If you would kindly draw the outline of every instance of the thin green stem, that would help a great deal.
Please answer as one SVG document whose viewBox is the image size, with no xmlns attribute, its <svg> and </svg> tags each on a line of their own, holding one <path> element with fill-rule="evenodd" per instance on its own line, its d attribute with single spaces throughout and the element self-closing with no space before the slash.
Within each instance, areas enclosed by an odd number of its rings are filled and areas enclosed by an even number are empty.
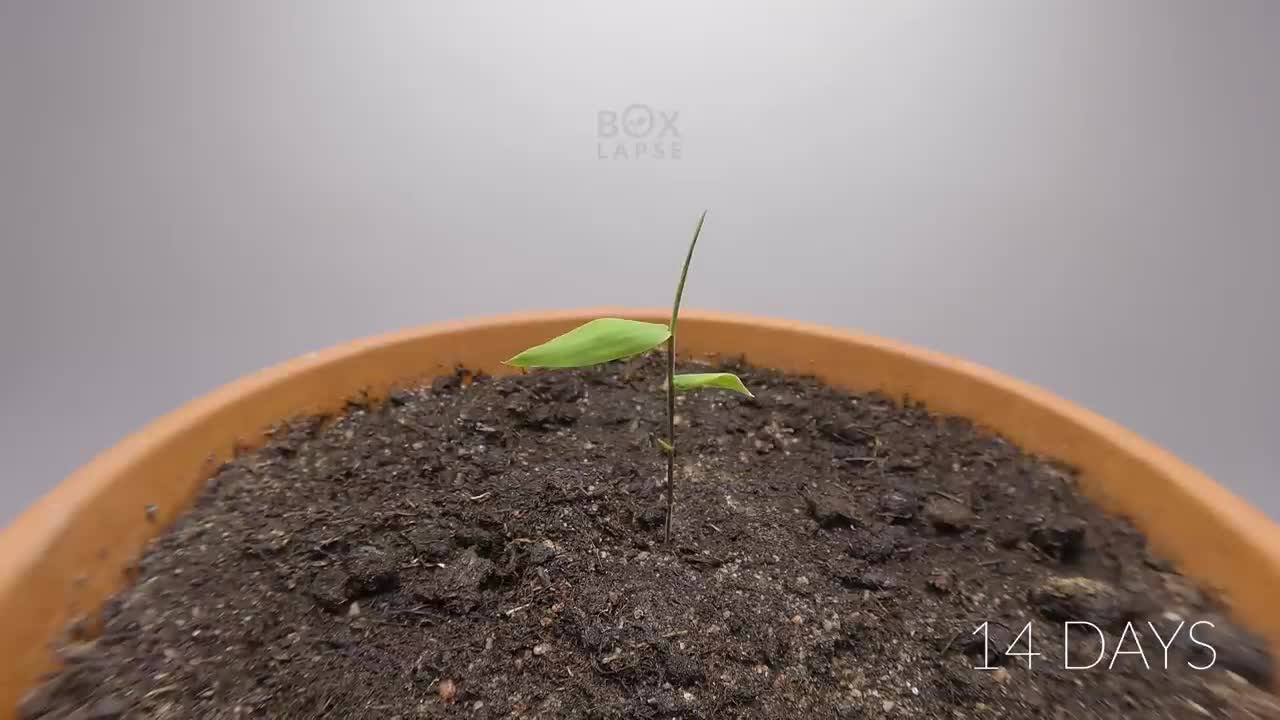
<svg viewBox="0 0 1280 720">
<path fill-rule="evenodd" d="M 665 520 L 664 542 L 670 543 L 672 517 L 674 507 L 675 449 L 674 429 L 675 399 L 674 380 L 674 336 L 668 338 L 666 346 L 667 366 L 667 439 L 668 444 L 667 455 L 667 510 Z"/>
<path fill-rule="evenodd" d="M 705 209 L 699 219 L 684 261 L 676 290 L 672 313 L 672 317 L 670 326 L 671 336 L 675 336 L 679 310 L 688 272 L 694 252 L 706 215 Z"/>
<path fill-rule="evenodd" d="M 670 328 L 670 334 L 666 345 L 667 367 L 667 440 L 669 447 L 667 454 L 667 511 L 665 521 L 665 542 L 669 544 L 671 536 L 671 527 L 674 508 L 676 443 L 675 438 L 675 388 L 674 384 L 675 366 L 676 331 L 679 309 L 690 264 L 706 215 L 705 209 L 697 224 L 682 267 L 674 298 Z"/>
</svg>

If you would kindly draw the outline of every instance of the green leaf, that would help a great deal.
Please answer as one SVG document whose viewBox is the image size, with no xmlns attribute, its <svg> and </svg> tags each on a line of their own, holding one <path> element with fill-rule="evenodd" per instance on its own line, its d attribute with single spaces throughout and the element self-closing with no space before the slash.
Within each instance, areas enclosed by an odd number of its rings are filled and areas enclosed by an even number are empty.
<svg viewBox="0 0 1280 720">
<path fill-rule="evenodd" d="M 589 366 L 638 354 L 654 348 L 666 341 L 670 336 L 669 328 L 662 324 L 614 318 L 602 318 L 593 320 L 566 333 L 522 352 L 505 362 L 505 364 L 520 367 L 544 367 L 561 368 Z"/>
<path fill-rule="evenodd" d="M 671 453 L 673 450 L 672 446 L 665 440 L 661 438 L 657 438 L 657 443 L 662 450 L 666 453 Z"/>
<path fill-rule="evenodd" d="M 725 389 L 740 393 L 750 397 L 754 397 L 737 376 L 731 373 L 687 373 L 674 375 L 674 384 L 677 390 L 688 390 L 709 387 Z"/>
</svg>

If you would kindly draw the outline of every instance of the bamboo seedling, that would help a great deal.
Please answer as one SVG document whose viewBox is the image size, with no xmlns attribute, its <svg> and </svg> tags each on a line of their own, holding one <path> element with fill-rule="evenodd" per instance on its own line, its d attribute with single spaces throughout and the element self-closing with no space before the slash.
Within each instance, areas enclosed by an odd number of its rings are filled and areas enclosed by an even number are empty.
<svg viewBox="0 0 1280 720">
<path fill-rule="evenodd" d="M 735 374 L 723 372 L 699 373 L 675 373 L 677 327 L 680 305 L 692 257 L 706 217 L 705 210 L 699 219 L 680 271 L 669 324 L 646 322 L 617 318 L 597 318 L 539 345 L 527 349 L 506 361 L 508 365 L 524 368 L 565 368 L 589 366 L 633 356 L 652 350 L 665 343 L 666 367 L 666 438 L 657 440 L 666 457 L 666 510 L 664 538 L 669 544 L 675 504 L 676 441 L 675 436 L 675 392 L 705 388 L 727 389 L 751 397 L 751 393 Z"/>
</svg>

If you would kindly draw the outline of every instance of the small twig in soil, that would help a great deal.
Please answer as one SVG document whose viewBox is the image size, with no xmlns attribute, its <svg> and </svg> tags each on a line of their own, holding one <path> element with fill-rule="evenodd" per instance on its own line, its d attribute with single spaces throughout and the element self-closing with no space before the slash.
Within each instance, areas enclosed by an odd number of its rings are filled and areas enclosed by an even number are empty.
<svg viewBox="0 0 1280 720">
<path fill-rule="evenodd" d="M 413 630 L 418 629 L 421 625 L 412 625 L 373 618 L 374 619 L 369 619 L 369 622 L 379 625 Z"/>
<path fill-rule="evenodd" d="M 941 655 L 945 655 L 953 644 L 960 636 L 964 631 L 962 630 L 953 635 L 952 637 L 940 652 Z"/>
<path fill-rule="evenodd" d="M 945 655 L 950 648 L 954 643 L 965 631 L 961 630 L 954 635 L 948 642 L 941 651 L 941 654 Z M 1007 631 L 1011 632 L 1008 626 L 1003 623 L 996 621 L 984 620 L 989 624 L 1003 628 Z"/>
<path fill-rule="evenodd" d="M 931 490 L 929 494 L 944 498 L 961 505 L 966 505 L 967 503 L 956 496 L 948 493 L 936 490 Z"/>
<path fill-rule="evenodd" d="M 475 501 L 482 501 L 486 499 L 492 495 L 494 491 L 488 491 L 478 495 L 469 496 L 468 500 Z"/>
<path fill-rule="evenodd" d="M 509 610 L 504 611 L 504 613 L 507 617 L 511 617 L 515 614 L 531 606 L 533 603 L 526 603 L 526 604 L 518 606 Z"/>
<path fill-rule="evenodd" d="M 592 668 L 601 675 L 606 676 L 610 676 L 617 675 L 626 671 L 631 670 L 638 666 L 634 664 L 630 665 L 625 665 L 611 671 L 607 671 L 600 667 L 594 656 L 591 660 Z M 622 653 L 619 651 L 603 660 L 604 663 L 607 664 L 622 658 Z"/>
<path fill-rule="evenodd" d="M 401 609 L 399 610 L 393 610 L 391 614 L 398 615 L 407 615 L 419 618 L 430 620 L 434 618 L 433 614 L 427 611 L 418 609 Z"/>
<path fill-rule="evenodd" d="M 171 685 L 167 685 L 151 690 L 144 695 L 144 699 L 149 699 L 157 697 L 177 689 L 178 685 L 172 684 Z"/>
<path fill-rule="evenodd" d="M 872 432 L 858 426 L 853 424 L 845 426 L 844 430 L 852 430 L 861 434 L 865 437 L 869 438 L 878 443 L 878 436 Z"/>
<path fill-rule="evenodd" d="M 852 430 L 872 440 L 878 444 L 878 438 L 872 433 L 854 425 L 849 425 L 842 428 L 833 430 L 819 428 L 819 432 L 831 439 L 851 444 L 856 440 L 845 435 L 843 431 Z"/>
<path fill-rule="evenodd" d="M 422 435 L 430 435 L 430 433 L 427 429 L 412 421 L 402 418 L 397 418 L 396 422 L 401 425 L 414 431 Z"/>
</svg>

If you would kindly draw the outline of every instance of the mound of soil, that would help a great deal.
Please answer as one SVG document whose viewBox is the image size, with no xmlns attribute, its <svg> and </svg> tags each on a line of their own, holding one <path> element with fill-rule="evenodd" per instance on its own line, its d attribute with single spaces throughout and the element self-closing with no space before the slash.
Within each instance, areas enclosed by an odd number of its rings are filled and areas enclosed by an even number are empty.
<svg viewBox="0 0 1280 720">
<path fill-rule="evenodd" d="M 136 583 L 107 605 L 102 635 L 63 646 L 67 666 L 24 699 L 19 716 L 26 719 L 423 718 L 667 719 L 672 718 L 1137 718 L 1276 717 L 1280 706 L 1265 690 L 1272 662 L 1252 637 L 1229 623 L 1215 604 L 1144 547 L 1144 538 L 1123 520 L 1106 516 L 1076 493 L 1072 470 L 1023 452 L 961 418 L 935 416 L 918 404 L 836 391 L 814 380 L 737 367 L 757 398 L 708 391 L 679 397 L 677 427 L 681 454 L 673 542 L 663 545 L 661 362 L 644 358 L 585 371 L 559 371 L 496 379 L 459 374 L 392 394 L 386 403 L 355 402 L 338 418 L 297 420 L 274 431 L 265 446 L 225 465 L 177 524 L 153 542 L 138 565 Z"/>
</svg>

